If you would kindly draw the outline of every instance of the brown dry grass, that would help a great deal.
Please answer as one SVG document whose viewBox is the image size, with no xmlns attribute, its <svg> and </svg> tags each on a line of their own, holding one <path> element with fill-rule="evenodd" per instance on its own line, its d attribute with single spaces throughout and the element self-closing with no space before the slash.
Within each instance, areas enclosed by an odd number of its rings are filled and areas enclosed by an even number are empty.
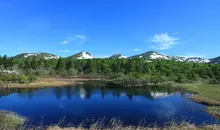
<svg viewBox="0 0 220 130">
<path fill-rule="evenodd" d="M 124 123 L 119 120 L 112 118 L 107 126 L 104 126 L 102 120 L 99 120 L 91 125 L 89 128 L 85 128 L 83 127 L 84 125 L 82 124 L 76 127 L 71 127 L 61 128 L 58 126 L 52 126 L 47 128 L 46 130 L 220 130 L 220 126 L 218 125 L 209 125 L 195 126 L 194 124 L 190 124 L 184 121 L 180 124 L 175 123 L 175 121 L 171 121 L 165 124 L 164 127 L 158 127 L 155 123 L 152 127 L 152 125 L 148 125 L 151 126 L 151 127 L 139 125 L 137 126 L 125 126 L 122 124 Z"/>
<path fill-rule="evenodd" d="M 195 125 L 187 124 L 186 125 L 176 126 L 169 126 L 161 128 L 160 127 L 156 127 L 150 128 L 152 127 L 144 127 L 138 126 L 140 127 L 129 126 L 125 127 L 121 126 L 117 126 L 110 128 L 100 128 L 92 127 L 85 129 L 87 128 L 79 127 L 75 127 L 65 128 L 61 128 L 57 126 L 51 127 L 46 130 L 220 130 L 220 126 L 215 125 L 211 126 L 206 125 L 208 126 L 196 127 Z"/>
<path fill-rule="evenodd" d="M 98 80 L 103 80 L 105 79 L 97 78 L 84 78 L 78 77 L 74 77 L 72 78 L 41 78 L 31 83 L 26 84 L 22 84 L 14 83 L 8 85 L 7 88 L 36 88 L 53 87 L 60 87 L 69 86 L 75 84 L 81 84 L 86 81 L 95 80 L 100 81 Z"/>
</svg>

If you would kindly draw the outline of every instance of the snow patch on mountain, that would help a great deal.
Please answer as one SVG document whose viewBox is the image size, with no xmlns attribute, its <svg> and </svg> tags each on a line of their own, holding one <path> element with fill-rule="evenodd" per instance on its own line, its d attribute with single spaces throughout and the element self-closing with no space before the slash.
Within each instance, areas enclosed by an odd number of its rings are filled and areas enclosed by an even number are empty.
<svg viewBox="0 0 220 130">
<path fill-rule="evenodd" d="M 77 56 L 77 59 L 94 59 L 95 57 L 89 53 L 87 52 L 81 52 L 81 54 L 78 58 Z"/>
<path fill-rule="evenodd" d="M 122 55 L 118 58 L 120 59 L 125 58 L 126 60 L 127 57 L 123 55 Z"/>
<path fill-rule="evenodd" d="M 28 53 L 30 54 L 25 54 L 24 56 L 25 58 L 35 56 L 39 55 L 36 53 Z"/>
<path fill-rule="evenodd" d="M 187 58 L 183 57 L 176 56 L 172 56 L 171 59 L 176 61 L 185 62 L 186 62 Z"/>
<path fill-rule="evenodd" d="M 108 58 L 119 59 L 126 59 L 128 57 L 122 54 L 114 54 L 116 55 L 112 55 L 112 56 Z"/>
<path fill-rule="evenodd" d="M 188 62 L 201 63 L 209 63 L 210 61 L 211 60 L 201 58 L 199 57 L 190 57 L 192 58 L 187 58 L 186 62 L 187 61 Z"/>
<path fill-rule="evenodd" d="M 202 63 L 210 63 L 211 61 L 212 60 L 205 59 L 198 57 L 193 57 L 189 58 L 176 56 L 169 56 L 161 54 L 157 52 L 151 51 L 141 54 L 130 57 L 131 58 L 146 58 L 150 60 L 158 60 L 156 59 L 163 60 L 172 60 L 182 62 L 187 62 Z"/>
<path fill-rule="evenodd" d="M 53 54 L 43 53 L 24 53 L 19 55 L 21 56 L 19 57 L 28 58 L 36 57 L 47 60 L 54 59 L 59 59 L 60 57 Z"/>
<path fill-rule="evenodd" d="M 169 56 L 163 55 L 153 51 L 151 51 L 141 54 L 130 57 L 131 58 L 145 58 L 153 60 L 158 59 L 170 60 L 171 58 Z"/>
<path fill-rule="evenodd" d="M 167 59 L 165 60 L 171 59 L 169 57 L 155 52 L 154 52 L 150 54 L 149 58 L 152 59 Z"/>
<path fill-rule="evenodd" d="M 59 59 L 61 57 L 53 55 L 47 55 L 49 56 L 44 56 L 44 59 L 48 60 L 53 59 Z"/>
</svg>

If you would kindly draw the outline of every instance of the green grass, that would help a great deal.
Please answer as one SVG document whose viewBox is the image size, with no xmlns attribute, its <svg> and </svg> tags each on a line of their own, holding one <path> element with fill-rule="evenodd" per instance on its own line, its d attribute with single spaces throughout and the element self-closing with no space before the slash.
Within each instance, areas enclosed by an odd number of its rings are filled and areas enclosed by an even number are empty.
<svg viewBox="0 0 220 130">
<path fill-rule="evenodd" d="M 187 90 L 188 91 L 196 93 L 196 95 L 191 97 L 192 100 L 198 103 L 203 104 L 208 106 L 209 107 L 205 110 L 213 116 L 219 119 L 220 119 L 220 85 L 210 84 L 199 83 L 195 84 L 178 84 L 174 86 L 180 86 Z"/>
<path fill-rule="evenodd" d="M 198 84 L 177 84 L 180 86 L 184 87 L 186 90 L 197 93 L 199 95 L 197 96 L 204 97 L 218 101 L 220 101 L 220 85 L 208 84 L 200 83 L 196 83 Z"/>
</svg>

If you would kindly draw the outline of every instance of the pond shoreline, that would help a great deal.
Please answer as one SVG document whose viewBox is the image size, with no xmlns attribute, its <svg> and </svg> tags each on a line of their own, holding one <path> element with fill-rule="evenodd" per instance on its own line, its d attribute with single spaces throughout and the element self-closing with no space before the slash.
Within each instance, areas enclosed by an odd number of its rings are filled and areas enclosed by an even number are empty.
<svg viewBox="0 0 220 130">
<path fill-rule="evenodd" d="M 55 78 L 51 77 L 53 78 L 40 78 L 37 80 L 30 83 L 22 84 L 17 83 L 13 83 L 9 84 L 5 87 L 3 88 L 9 88 L 7 89 L 14 88 L 37 88 L 54 87 L 61 87 L 70 86 L 76 84 L 83 84 L 84 82 L 91 81 L 106 81 L 106 79 L 102 78 L 94 78 L 82 77 L 78 77 L 62 78 Z"/>
<path fill-rule="evenodd" d="M 204 110 L 208 113 L 217 119 L 220 120 L 220 93 L 219 95 L 220 89 L 220 85 L 214 84 L 195 83 L 196 84 L 177 84 L 173 86 L 180 86 L 185 90 L 196 94 L 192 96 L 191 95 L 190 99 L 195 102 L 199 104 L 201 104 L 206 106 L 208 107 Z"/>
<path fill-rule="evenodd" d="M 219 91 L 219 85 L 201 84 L 169 84 L 169 87 L 175 88 L 186 91 L 191 92 L 196 94 L 192 96 L 191 95 L 190 99 L 195 102 L 201 104 L 206 105 L 207 107 L 207 109 L 205 111 L 212 115 L 214 117 L 218 119 L 220 119 L 220 96 L 215 96 L 213 99 L 213 95 L 217 95 L 215 93 L 215 91 Z M 92 78 L 90 77 L 70 77 L 66 78 L 57 77 L 53 77 L 49 78 L 41 78 L 33 82 L 27 84 L 23 84 L 11 83 L 6 87 L 2 89 L 17 89 L 21 88 L 34 89 L 40 88 L 57 87 L 65 87 L 70 86 L 76 84 L 83 84 L 88 81 L 103 81 L 107 83 L 108 79 L 107 78 L 99 77 Z M 149 85 L 149 84 L 146 86 L 152 87 L 150 86 L 165 87 L 166 84 L 155 84 Z M 137 86 L 133 88 L 137 88 L 142 87 L 144 86 Z M 115 88 L 121 88 L 121 86 L 115 86 Z M 214 88 L 204 87 L 206 86 L 211 86 Z M 210 89 L 215 89 L 212 91 L 210 91 Z M 125 88 L 128 86 L 124 86 Z"/>
</svg>

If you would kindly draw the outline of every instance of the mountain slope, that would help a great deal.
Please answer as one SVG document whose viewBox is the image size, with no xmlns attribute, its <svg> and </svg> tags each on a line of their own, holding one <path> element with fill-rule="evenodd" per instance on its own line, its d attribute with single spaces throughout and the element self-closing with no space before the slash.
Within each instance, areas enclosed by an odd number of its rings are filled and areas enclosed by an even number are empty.
<svg viewBox="0 0 220 130">
<path fill-rule="evenodd" d="M 123 55 L 123 54 L 116 54 L 111 56 L 108 58 L 115 59 L 124 59 L 122 58 L 126 59 L 128 57 Z"/>
<path fill-rule="evenodd" d="M 152 60 L 158 59 L 163 60 L 171 60 L 183 62 L 187 62 L 202 63 L 209 63 L 210 61 L 211 60 L 201 58 L 199 57 L 194 57 L 188 58 L 176 56 L 170 56 L 164 55 L 154 51 L 151 51 L 141 54 L 130 57 L 131 58 L 144 58 Z"/>
<path fill-rule="evenodd" d="M 216 64 L 220 64 L 220 56 L 215 58 L 210 59 L 210 63 Z"/>
<path fill-rule="evenodd" d="M 58 59 L 61 57 L 53 54 L 47 53 L 42 53 L 44 52 L 41 53 L 22 53 L 18 55 L 17 55 L 14 57 L 12 58 L 20 58 L 25 59 L 23 58 L 28 59 L 33 59 L 31 58 L 39 59 L 43 59 L 47 60 L 54 59 Z"/>
<path fill-rule="evenodd" d="M 96 57 L 91 54 L 92 53 L 86 52 L 80 52 L 78 53 L 73 55 L 67 58 L 78 59 L 93 59 Z"/>
<path fill-rule="evenodd" d="M 151 51 L 141 54 L 130 57 L 128 58 L 142 58 L 153 59 L 151 60 L 156 59 L 161 59 L 170 60 L 171 58 L 171 57 L 164 55 L 161 54 L 157 52 L 153 51 Z"/>
<path fill-rule="evenodd" d="M 176 56 L 172 56 L 171 59 L 171 60 L 183 62 L 186 62 L 187 58 L 183 57 Z"/>
<path fill-rule="evenodd" d="M 198 57 L 190 57 L 192 58 L 187 58 L 186 61 L 188 62 L 201 63 L 209 63 L 211 61 L 209 60 Z"/>
</svg>

